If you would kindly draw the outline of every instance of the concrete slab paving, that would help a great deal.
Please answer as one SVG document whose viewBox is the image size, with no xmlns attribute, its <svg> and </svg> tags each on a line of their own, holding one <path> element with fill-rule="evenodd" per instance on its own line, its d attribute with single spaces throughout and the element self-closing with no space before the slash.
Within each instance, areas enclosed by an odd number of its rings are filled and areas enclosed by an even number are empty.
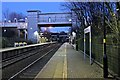
<svg viewBox="0 0 120 80">
<path fill-rule="evenodd" d="M 84 57 L 83 53 L 79 52 L 74 49 L 73 48 L 69 43 L 64 43 L 53 56 L 44 67 L 38 74 L 35 78 L 35 79 L 42 78 L 51 78 L 53 79 L 58 78 L 64 80 L 62 79 L 71 78 L 71 79 L 74 78 L 72 79 L 77 78 L 103 78 L 103 71 L 98 65 L 94 63 L 91 65 L 89 61 L 89 59 L 90 58 L 86 57 L 85 61 L 83 57 Z"/>
</svg>

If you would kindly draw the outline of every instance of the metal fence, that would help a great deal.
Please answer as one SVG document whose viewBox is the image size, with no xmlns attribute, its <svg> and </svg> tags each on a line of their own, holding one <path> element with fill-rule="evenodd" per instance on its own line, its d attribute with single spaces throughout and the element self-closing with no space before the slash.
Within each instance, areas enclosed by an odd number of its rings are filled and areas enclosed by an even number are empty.
<svg viewBox="0 0 120 80">
<path fill-rule="evenodd" d="M 112 73 L 114 75 L 118 76 L 119 78 L 120 76 L 120 44 L 115 38 L 113 33 L 109 33 L 111 34 L 106 34 L 106 51 L 108 58 L 108 68 L 111 74 Z M 103 47 L 104 49 L 103 44 L 103 33 L 99 33 L 95 36 L 94 37 L 94 33 L 92 33 L 92 58 L 102 64 L 103 64 Z M 78 40 L 78 46 L 80 50 L 84 51 L 84 38 L 82 35 Z M 86 33 L 86 41 L 85 39 L 86 43 L 86 54 L 90 55 L 89 54 L 89 37 Z"/>
</svg>

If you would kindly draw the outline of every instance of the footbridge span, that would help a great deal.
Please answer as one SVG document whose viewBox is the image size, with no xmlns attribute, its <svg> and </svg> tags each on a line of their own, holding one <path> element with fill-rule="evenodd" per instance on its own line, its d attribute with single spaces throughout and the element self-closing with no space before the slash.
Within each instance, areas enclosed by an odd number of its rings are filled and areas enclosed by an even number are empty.
<svg viewBox="0 0 120 80">
<path fill-rule="evenodd" d="M 40 28 L 43 27 L 65 27 L 69 26 L 69 27 L 73 26 L 73 22 L 72 19 L 73 21 L 72 14 L 71 12 L 56 13 L 41 13 L 41 11 L 37 10 L 31 10 L 27 11 L 28 13 L 28 39 L 33 40 L 31 41 L 36 41 L 36 38 L 34 38 L 34 34 L 36 31 L 40 32 Z"/>
</svg>

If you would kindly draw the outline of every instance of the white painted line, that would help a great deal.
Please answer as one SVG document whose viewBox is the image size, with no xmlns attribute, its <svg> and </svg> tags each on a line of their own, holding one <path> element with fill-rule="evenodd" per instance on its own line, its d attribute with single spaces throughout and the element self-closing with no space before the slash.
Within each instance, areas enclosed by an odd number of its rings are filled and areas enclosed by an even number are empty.
<svg viewBox="0 0 120 80">
<path fill-rule="evenodd" d="M 44 71 L 42 70 L 46 70 L 45 69 L 49 63 L 50 63 L 54 56 L 56 56 L 56 52 L 45 65 L 38 74 L 35 78 L 35 79 L 40 77 L 37 77 Z M 59 52 L 59 50 L 62 46 L 58 49 Z"/>
</svg>

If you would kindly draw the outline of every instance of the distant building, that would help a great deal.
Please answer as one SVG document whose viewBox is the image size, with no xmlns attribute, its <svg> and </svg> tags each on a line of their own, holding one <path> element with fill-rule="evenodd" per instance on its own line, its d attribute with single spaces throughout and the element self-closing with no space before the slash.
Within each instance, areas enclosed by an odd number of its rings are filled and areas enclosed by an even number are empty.
<svg viewBox="0 0 120 80">
<path fill-rule="evenodd" d="M 66 33 L 51 33 L 52 41 L 64 42 L 69 41 L 69 35 Z"/>
<path fill-rule="evenodd" d="M 2 32 L 1 35 L 2 33 L 3 44 L 7 45 L 8 44 L 9 44 L 8 47 L 13 46 L 15 42 L 17 42 L 26 41 L 27 39 L 27 23 L 24 21 L 20 21 L 18 22 L 13 22 L 15 23 L 8 22 L 0 23 L 0 28 Z"/>
</svg>

